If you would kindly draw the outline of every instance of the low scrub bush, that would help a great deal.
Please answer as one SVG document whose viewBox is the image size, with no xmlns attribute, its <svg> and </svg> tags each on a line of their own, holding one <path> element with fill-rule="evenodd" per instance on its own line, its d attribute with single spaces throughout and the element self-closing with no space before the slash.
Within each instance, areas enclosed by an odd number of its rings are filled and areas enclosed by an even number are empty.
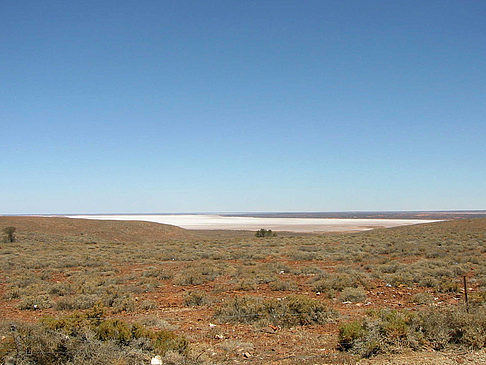
<svg viewBox="0 0 486 365">
<path fill-rule="evenodd" d="M 268 230 L 262 228 L 256 232 L 255 236 L 259 238 L 268 237 L 275 237 L 276 235 L 277 234 L 270 229 Z"/>
<path fill-rule="evenodd" d="M 166 269 L 159 269 L 152 267 L 150 267 L 150 268 L 142 273 L 143 278 L 144 277 L 153 277 L 162 280 L 170 279 L 173 277 L 173 273 Z"/>
<path fill-rule="evenodd" d="M 132 297 L 128 296 L 124 296 L 122 297 L 116 298 L 111 305 L 113 314 L 114 313 L 128 312 L 132 312 L 136 309 L 135 301 Z"/>
<path fill-rule="evenodd" d="M 353 352 L 363 357 L 369 357 L 381 353 L 396 352 L 406 348 L 417 350 L 427 348 L 432 348 L 437 351 L 449 346 L 459 346 L 470 349 L 480 349 L 486 345 L 486 308 L 480 306 L 469 313 L 459 309 L 452 309 L 441 311 L 436 309 L 418 313 L 406 311 L 384 310 L 370 312 L 366 318 L 341 325 L 339 331 L 339 346 L 341 350 Z"/>
<path fill-rule="evenodd" d="M 298 285 L 294 282 L 282 280 L 277 280 L 270 283 L 270 289 L 274 291 L 293 291 L 298 290 Z"/>
<path fill-rule="evenodd" d="M 18 304 L 18 308 L 22 310 L 40 310 L 50 308 L 54 305 L 54 303 L 50 298 L 48 295 L 40 295 L 36 296 L 30 296 L 26 297 Z"/>
<path fill-rule="evenodd" d="M 348 288 L 344 288 L 339 297 L 339 299 L 343 302 L 361 302 L 365 301 L 367 297 L 366 292 L 363 288 L 356 288 L 346 287 Z"/>
<path fill-rule="evenodd" d="M 0 359 L 2 363 L 11 357 L 16 358 L 18 364 L 37 364 L 41 365 L 60 364 L 133 364 L 146 363 L 147 357 L 157 354 L 163 356 L 169 352 L 181 354 L 180 359 L 185 359 L 188 347 L 188 343 L 185 338 L 171 331 L 163 330 L 154 331 L 137 323 L 129 323 L 116 319 L 104 319 L 104 311 L 98 306 L 84 313 L 74 313 L 70 316 L 59 318 L 43 318 L 38 324 L 5 324 L 0 326 L 0 334 L 3 340 L 0 345 Z"/>
<path fill-rule="evenodd" d="M 54 305 L 55 310 L 82 310 L 92 308 L 97 302 L 99 298 L 95 295 L 80 295 L 78 296 L 69 296 L 60 298 Z"/>
<path fill-rule="evenodd" d="M 69 295 L 74 293 L 74 289 L 68 284 L 62 283 L 56 283 L 51 285 L 48 289 L 48 293 L 52 295 L 61 296 Z"/>
<path fill-rule="evenodd" d="M 192 291 L 190 292 L 186 292 L 184 296 L 184 300 L 183 301 L 185 306 L 200 306 L 205 305 L 210 303 L 210 301 L 206 294 L 204 292 L 196 291 Z"/>
<path fill-rule="evenodd" d="M 325 292 L 330 290 L 341 291 L 345 288 L 356 288 L 362 286 L 366 287 L 368 283 L 365 277 L 357 273 L 347 274 L 349 273 L 345 273 L 327 274 L 327 273 L 314 279 L 313 287 L 314 291 Z"/>
<path fill-rule="evenodd" d="M 235 290 L 249 291 L 256 290 L 258 287 L 258 283 L 256 279 L 252 278 L 248 279 L 243 279 L 239 281 L 235 284 Z"/>
<path fill-rule="evenodd" d="M 157 308 L 157 304 L 155 301 L 151 300 L 145 300 L 140 303 L 140 308 L 143 310 L 152 310 Z"/>
<path fill-rule="evenodd" d="M 300 325 L 321 324 L 325 323 L 334 316 L 334 312 L 327 307 L 324 303 L 307 297 L 303 295 L 292 295 L 280 300 L 276 299 L 265 299 L 253 297 L 235 297 L 227 302 L 216 312 L 215 317 L 219 320 L 225 322 L 233 322 L 271 324 L 289 327 Z"/>
<path fill-rule="evenodd" d="M 174 277 L 174 283 L 177 285 L 186 286 L 203 284 L 207 282 L 213 281 L 220 273 L 216 268 L 209 266 L 199 266 L 197 267 L 190 268 L 179 273 Z"/>
<path fill-rule="evenodd" d="M 135 310 L 135 301 L 130 295 L 118 290 L 117 288 L 109 287 L 101 299 L 102 304 L 106 307 L 111 307 L 113 312 L 114 313 L 118 313 L 126 311 L 127 312 L 131 312 Z"/>
<path fill-rule="evenodd" d="M 433 303 L 434 301 L 434 297 L 432 294 L 425 292 L 421 293 L 418 293 L 412 296 L 412 302 L 421 305 L 428 305 Z"/>
</svg>

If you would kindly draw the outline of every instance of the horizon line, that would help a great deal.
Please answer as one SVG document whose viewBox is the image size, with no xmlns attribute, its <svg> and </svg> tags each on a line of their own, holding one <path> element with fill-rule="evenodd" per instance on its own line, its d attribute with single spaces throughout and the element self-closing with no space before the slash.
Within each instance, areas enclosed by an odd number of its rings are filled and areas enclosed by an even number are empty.
<svg viewBox="0 0 486 365">
<path fill-rule="evenodd" d="M 486 209 L 441 209 L 437 210 L 343 210 L 321 211 L 217 211 L 181 212 L 118 212 L 78 213 L 0 213 L 3 216 L 44 216 L 48 215 L 52 216 L 95 215 L 201 215 L 214 214 L 218 215 L 239 214 L 310 214 L 355 213 L 470 213 L 486 213 Z"/>
</svg>

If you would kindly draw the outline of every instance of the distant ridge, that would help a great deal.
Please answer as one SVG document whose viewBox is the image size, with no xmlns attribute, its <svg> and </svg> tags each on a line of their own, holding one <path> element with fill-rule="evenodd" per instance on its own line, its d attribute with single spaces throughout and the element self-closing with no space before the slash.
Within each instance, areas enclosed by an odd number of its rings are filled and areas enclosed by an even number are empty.
<svg viewBox="0 0 486 365">
<path fill-rule="evenodd" d="M 66 239 L 74 241 L 84 241 L 89 242 L 93 241 L 114 242 L 159 242 L 168 239 L 175 239 L 191 237 L 193 235 L 182 228 L 166 224 L 140 221 L 125 221 L 84 219 L 57 217 L 13 216 L 0 216 L 0 230 L 8 226 L 12 226 L 16 227 L 18 235 L 41 235 L 39 236 L 59 235 Z"/>
<path fill-rule="evenodd" d="M 440 210 L 432 211 L 422 210 L 420 211 L 339 211 L 333 212 L 329 211 L 315 212 L 185 212 L 183 213 L 179 212 L 175 213 L 167 212 L 134 213 L 130 212 L 114 213 L 74 213 L 52 214 L 47 213 L 43 214 L 4 214 L 4 216 L 17 217 L 40 217 L 95 216 L 105 215 L 110 216 L 126 215 L 135 216 L 168 215 L 174 216 L 179 215 L 216 215 L 226 217 L 251 217 L 274 218 L 346 218 L 350 219 L 354 218 L 359 219 L 437 219 L 442 220 L 457 219 L 480 218 L 486 218 L 486 210 Z"/>
<path fill-rule="evenodd" d="M 276 218 L 346 218 L 350 219 L 354 218 L 361 219 L 439 219 L 443 220 L 456 219 L 481 218 L 486 218 L 486 210 L 455 210 L 453 211 L 360 211 L 338 212 L 270 212 L 248 213 L 233 213 L 219 214 L 223 216 L 240 217 L 253 217 Z"/>
</svg>

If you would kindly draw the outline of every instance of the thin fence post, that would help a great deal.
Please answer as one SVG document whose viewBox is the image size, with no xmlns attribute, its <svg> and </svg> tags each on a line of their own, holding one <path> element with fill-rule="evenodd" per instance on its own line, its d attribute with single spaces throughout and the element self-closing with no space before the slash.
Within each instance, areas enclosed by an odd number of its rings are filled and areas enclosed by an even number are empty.
<svg viewBox="0 0 486 365">
<path fill-rule="evenodd" d="M 463 277 L 464 288 L 465 304 L 466 308 L 466 312 L 469 313 L 469 306 L 467 290 L 467 285 L 466 276 Z"/>
</svg>

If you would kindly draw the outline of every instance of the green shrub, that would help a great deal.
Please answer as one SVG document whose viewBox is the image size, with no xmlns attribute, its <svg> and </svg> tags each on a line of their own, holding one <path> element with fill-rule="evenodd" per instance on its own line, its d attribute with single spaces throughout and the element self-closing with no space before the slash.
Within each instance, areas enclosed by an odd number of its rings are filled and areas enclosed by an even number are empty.
<svg viewBox="0 0 486 365">
<path fill-rule="evenodd" d="M 351 322 L 342 324 L 339 328 L 339 347 L 344 350 L 351 349 L 354 343 L 365 335 L 365 329 L 362 321 L 356 320 Z"/>
<path fill-rule="evenodd" d="M 348 288 L 344 288 L 339 297 L 339 299 L 343 302 L 361 302 L 365 301 L 367 297 L 366 292 L 363 288 L 356 288 L 346 287 Z"/>
<path fill-rule="evenodd" d="M 292 295 L 281 300 L 273 299 L 265 299 L 253 297 L 236 297 L 228 301 L 216 312 L 215 316 L 219 321 L 230 322 L 254 323 L 258 322 L 289 327 L 298 325 L 321 324 L 326 323 L 335 313 L 321 302 L 302 295 Z"/>
<path fill-rule="evenodd" d="M 22 310 L 40 310 L 50 308 L 52 307 L 54 303 L 53 302 L 48 295 L 40 295 L 36 296 L 29 296 L 25 298 L 18 304 L 18 308 Z"/>
<path fill-rule="evenodd" d="M 140 303 L 140 308 L 143 310 L 152 310 L 157 308 L 157 302 L 156 302 L 152 300 L 145 300 Z"/>
<path fill-rule="evenodd" d="M 356 353 L 364 357 L 369 357 L 379 353 L 389 352 L 394 350 L 405 344 L 407 337 L 408 327 L 411 321 L 411 314 L 407 312 L 400 312 L 392 310 L 381 310 L 383 311 L 371 312 L 370 316 L 361 321 L 356 321 L 349 324 L 341 325 L 339 331 L 338 348 Z"/>
<path fill-rule="evenodd" d="M 120 313 L 124 311 L 131 312 L 135 310 L 135 300 L 131 296 L 131 295 L 114 287 L 108 287 L 105 291 L 101 299 L 102 304 L 106 307 L 111 307 L 114 314 L 115 313 Z"/>
<path fill-rule="evenodd" d="M 196 291 L 189 291 L 191 292 L 186 292 L 184 295 L 184 299 L 183 301 L 185 306 L 200 306 L 208 304 L 210 302 L 207 296 L 204 292 Z"/>
<path fill-rule="evenodd" d="M 118 345 L 128 345 L 133 338 L 142 337 L 140 333 L 132 333 L 132 326 L 120 320 L 114 319 L 108 319 L 103 321 L 95 328 L 95 332 L 99 340 L 103 341 L 107 341 L 111 340 L 115 341 Z M 135 328 L 135 332 L 136 330 L 139 328 Z"/>
<path fill-rule="evenodd" d="M 40 322 L 45 328 L 59 332 L 71 337 L 76 337 L 83 336 L 86 331 L 92 331 L 98 340 L 103 342 L 112 341 L 118 346 L 131 346 L 134 341 L 144 339 L 149 342 L 155 353 L 162 355 L 169 351 L 175 351 L 181 353 L 186 353 L 188 346 L 188 342 L 184 337 L 177 335 L 172 331 L 164 330 L 155 331 L 147 328 L 137 323 L 131 324 L 118 319 L 104 319 L 105 310 L 101 307 L 98 306 L 84 313 L 74 313 L 69 316 L 58 319 L 46 317 Z"/>
<path fill-rule="evenodd" d="M 278 303 L 277 308 L 278 322 L 285 326 L 320 324 L 326 323 L 335 313 L 326 306 L 326 305 L 319 301 L 315 300 L 303 295 L 294 295 L 287 297 Z"/>
<path fill-rule="evenodd" d="M 144 277 L 153 277 L 162 280 L 170 279 L 173 277 L 173 273 L 165 269 L 159 269 L 152 267 L 142 273 L 143 278 Z"/>
<path fill-rule="evenodd" d="M 246 323 L 252 323 L 260 320 L 267 314 L 264 300 L 260 298 L 247 296 L 237 296 L 225 302 L 222 307 L 217 310 L 214 316 L 221 321 L 233 323 L 237 322 Z"/>
<path fill-rule="evenodd" d="M 132 297 L 128 296 L 122 296 L 124 297 L 117 298 L 113 301 L 112 305 L 111 305 L 113 313 L 128 312 L 132 312 L 136 309 L 135 301 Z"/>
<path fill-rule="evenodd" d="M 63 296 L 71 294 L 73 294 L 74 290 L 69 284 L 61 283 L 55 283 L 49 287 L 48 292 L 49 294 L 59 296 Z"/>
<path fill-rule="evenodd" d="M 270 283 L 270 289 L 274 291 L 293 291 L 298 290 L 298 285 L 294 282 L 281 280 L 279 279 Z"/>
<path fill-rule="evenodd" d="M 203 284 L 207 282 L 212 281 L 220 274 L 219 270 L 211 266 L 205 266 L 201 265 L 201 266 L 190 268 L 179 273 L 174 277 L 174 283 L 177 285 L 186 286 Z"/>
<path fill-rule="evenodd" d="M 460 288 L 458 282 L 456 281 L 444 280 L 446 281 L 441 281 L 436 287 L 439 292 L 444 293 L 455 293 L 459 292 Z"/>
<path fill-rule="evenodd" d="M 272 232 L 272 230 L 271 229 L 267 230 L 262 228 L 256 232 L 255 236 L 260 238 L 267 237 L 275 237 L 276 235 L 276 233 Z"/>
<path fill-rule="evenodd" d="M 13 299 L 17 299 L 21 297 L 22 293 L 18 288 L 7 290 L 3 296 L 4 299 L 9 300 Z"/>
<path fill-rule="evenodd" d="M 434 301 L 434 297 L 432 294 L 425 292 L 421 292 L 423 293 L 418 293 L 412 296 L 412 299 L 413 303 L 424 305 L 432 304 Z"/>
<path fill-rule="evenodd" d="M 486 302 L 486 291 L 479 291 L 477 292 L 473 292 L 469 294 L 469 300 L 472 306 L 473 305 L 484 305 Z"/>
<path fill-rule="evenodd" d="M 97 296 L 93 295 L 81 295 L 77 296 L 61 297 L 54 305 L 55 310 L 68 310 L 87 309 L 91 308 L 95 305 L 98 300 Z"/>
<path fill-rule="evenodd" d="M 258 283 L 256 279 L 254 278 L 250 278 L 248 279 L 243 279 L 237 282 L 235 286 L 235 290 L 249 291 L 256 290 L 258 287 Z"/>
<path fill-rule="evenodd" d="M 360 275 L 356 274 L 351 275 L 346 273 L 338 273 L 336 274 L 326 274 L 322 275 L 316 279 L 313 285 L 313 290 L 321 292 L 325 292 L 331 289 L 338 291 L 341 291 L 345 288 L 351 287 L 356 288 L 361 285 L 365 285 L 365 281 Z"/>
<path fill-rule="evenodd" d="M 460 309 L 439 310 L 433 309 L 424 312 L 416 313 L 407 311 L 385 310 L 371 312 L 364 319 L 341 325 L 339 331 L 338 347 L 342 350 L 353 352 L 363 357 L 369 357 L 379 353 L 395 352 L 405 348 L 409 348 L 415 350 L 427 348 L 438 350 L 454 345 L 470 349 L 479 349 L 486 346 L 486 308 L 480 306 L 468 313 Z"/>
</svg>

